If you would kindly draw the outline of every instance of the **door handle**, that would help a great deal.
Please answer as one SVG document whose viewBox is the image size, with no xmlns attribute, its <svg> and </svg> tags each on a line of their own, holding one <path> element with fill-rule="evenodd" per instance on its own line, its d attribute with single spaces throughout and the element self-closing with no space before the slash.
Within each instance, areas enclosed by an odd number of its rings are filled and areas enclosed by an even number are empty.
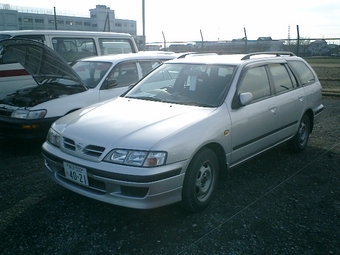
<svg viewBox="0 0 340 255">
<path fill-rule="evenodd" d="M 271 105 L 270 107 L 269 105 L 269 110 L 275 115 L 276 115 L 277 109 L 276 105 Z"/>
</svg>

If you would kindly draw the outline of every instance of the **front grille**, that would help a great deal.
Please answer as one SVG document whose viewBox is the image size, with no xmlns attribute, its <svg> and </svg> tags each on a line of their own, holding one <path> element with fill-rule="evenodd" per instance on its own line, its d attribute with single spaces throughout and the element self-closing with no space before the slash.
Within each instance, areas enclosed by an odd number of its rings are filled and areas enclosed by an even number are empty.
<svg viewBox="0 0 340 255">
<path fill-rule="evenodd" d="M 69 150 L 74 151 L 76 150 L 75 142 L 72 140 L 64 137 L 63 142 L 63 147 Z"/>
<path fill-rule="evenodd" d="M 78 151 L 85 155 L 90 157 L 99 158 L 102 154 L 104 152 L 105 148 L 100 146 L 94 145 L 88 145 L 84 148 L 83 149 L 83 145 L 79 143 L 77 143 L 73 140 L 66 137 L 64 137 L 63 140 L 63 148 L 73 152 Z"/>
<path fill-rule="evenodd" d="M 13 111 L 14 110 L 10 110 L 3 108 L 1 108 L 0 111 L 0 116 L 3 116 L 10 117 Z"/>
<path fill-rule="evenodd" d="M 88 145 L 83 151 L 84 154 L 92 157 L 100 157 L 103 152 L 104 152 L 105 148 L 103 147 L 92 145 Z"/>
</svg>

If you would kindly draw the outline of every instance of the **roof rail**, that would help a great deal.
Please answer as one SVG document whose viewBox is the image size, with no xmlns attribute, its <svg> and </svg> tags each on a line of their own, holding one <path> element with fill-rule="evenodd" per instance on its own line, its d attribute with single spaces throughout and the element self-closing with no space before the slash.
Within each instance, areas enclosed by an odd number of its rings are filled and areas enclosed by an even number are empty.
<svg viewBox="0 0 340 255">
<path fill-rule="evenodd" d="M 250 57 L 258 55 L 274 55 L 278 57 L 284 55 L 293 56 L 297 56 L 294 53 L 290 52 L 286 52 L 282 51 L 276 52 L 272 51 L 274 52 L 268 51 L 270 52 L 258 52 L 250 53 L 244 56 L 241 60 L 245 60 L 250 59 Z"/>
<path fill-rule="evenodd" d="M 200 52 L 185 52 L 183 53 L 179 53 L 179 57 L 177 58 L 185 58 L 189 56 L 191 57 L 192 56 L 199 56 L 214 55 L 218 55 L 217 53 L 207 52 L 208 53 Z"/>
</svg>

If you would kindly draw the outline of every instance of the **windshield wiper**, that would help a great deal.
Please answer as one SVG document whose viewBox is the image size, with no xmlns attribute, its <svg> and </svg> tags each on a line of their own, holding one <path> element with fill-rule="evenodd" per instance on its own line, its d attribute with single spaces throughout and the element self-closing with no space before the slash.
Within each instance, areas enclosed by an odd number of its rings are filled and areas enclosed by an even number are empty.
<svg viewBox="0 0 340 255">
<path fill-rule="evenodd" d="M 180 102 L 183 104 L 192 106 L 207 107 L 215 107 L 210 104 L 208 104 L 192 101 L 188 102 Z"/>
<path fill-rule="evenodd" d="M 162 102 L 163 100 L 159 98 L 157 98 L 150 96 L 141 96 L 137 97 L 126 97 L 129 98 L 138 99 L 152 101 Z"/>
</svg>

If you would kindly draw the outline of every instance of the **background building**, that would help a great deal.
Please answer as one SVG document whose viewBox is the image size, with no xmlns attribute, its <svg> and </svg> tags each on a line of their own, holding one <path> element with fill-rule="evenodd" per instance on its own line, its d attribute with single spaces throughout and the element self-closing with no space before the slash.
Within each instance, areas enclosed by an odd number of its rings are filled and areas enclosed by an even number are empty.
<svg viewBox="0 0 340 255">
<path fill-rule="evenodd" d="M 52 10 L 41 9 L 37 10 L 32 9 L 30 10 L 22 11 L 18 8 L 12 6 L 8 4 L 0 4 L 0 30 L 66 30 L 89 31 L 101 31 L 125 33 L 131 34 L 134 38 L 138 46 L 143 44 L 143 36 L 137 36 L 137 24 L 136 20 L 118 19 L 115 18 L 115 11 L 104 5 L 96 5 L 96 8 L 90 10 L 90 17 L 85 17 L 60 15 Z"/>
</svg>

